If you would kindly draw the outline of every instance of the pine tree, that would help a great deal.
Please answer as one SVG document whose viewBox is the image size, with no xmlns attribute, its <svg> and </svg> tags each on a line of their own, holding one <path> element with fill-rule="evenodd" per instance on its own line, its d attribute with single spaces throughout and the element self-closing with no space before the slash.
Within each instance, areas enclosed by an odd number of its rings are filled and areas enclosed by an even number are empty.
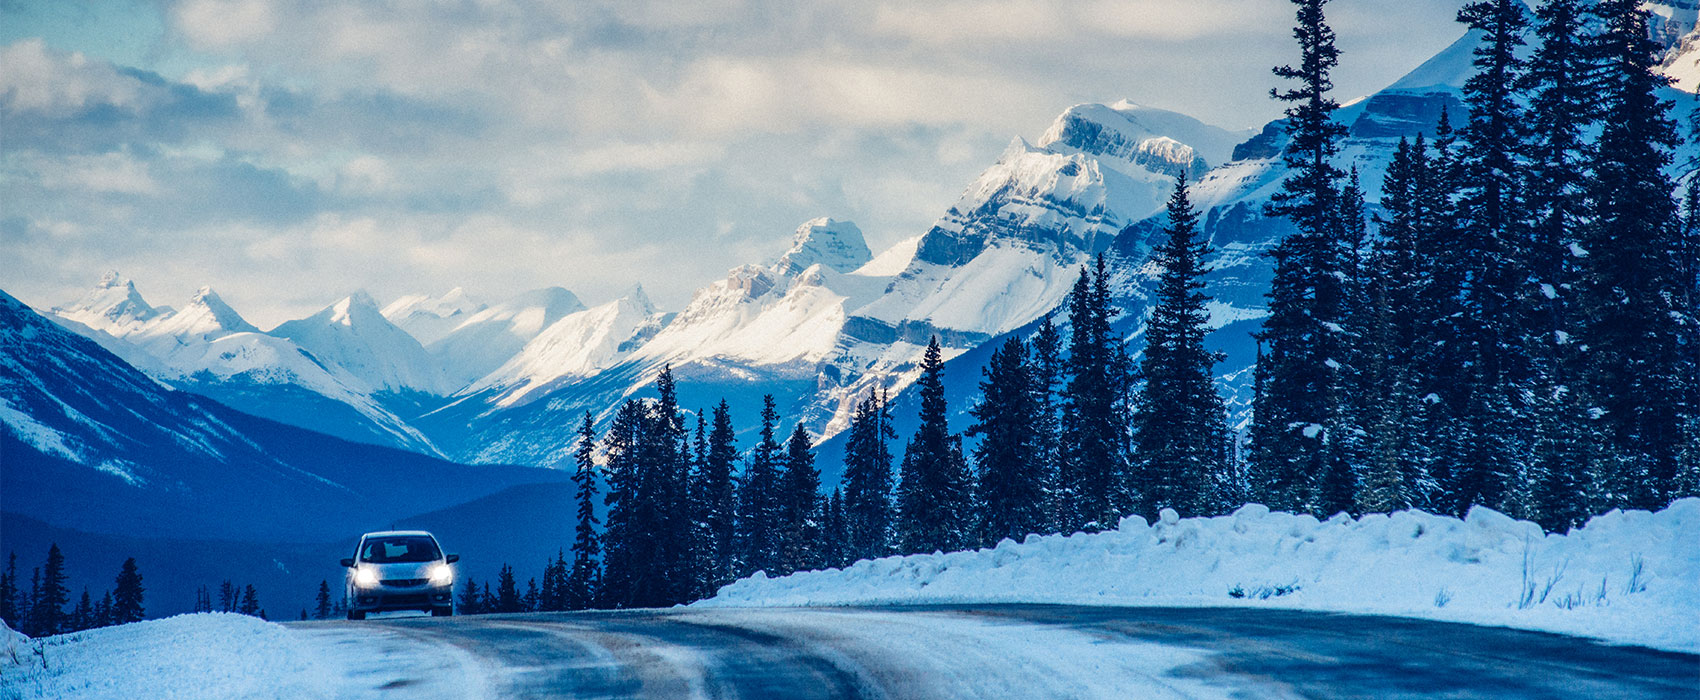
<svg viewBox="0 0 1700 700">
<path fill-rule="evenodd" d="M 1046 521 L 1041 533 L 1058 533 L 1063 528 L 1057 517 L 1062 508 L 1058 479 L 1059 475 L 1061 428 L 1059 390 L 1061 385 L 1063 366 L 1061 357 L 1062 343 L 1061 336 L 1051 314 L 1047 313 L 1031 340 L 1031 369 L 1037 416 L 1035 427 L 1038 440 L 1032 460 L 1034 469 L 1038 472 L 1045 494 Z"/>
<path fill-rule="evenodd" d="M 1484 41 L 1475 49 L 1475 71 L 1463 88 L 1470 119 L 1461 133 L 1467 144 L 1458 162 L 1460 226 L 1435 259 L 1437 290 L 1452 297 L 1436 331 L 1447 348 L 1437 367 L 1444 379 L 1436 393 L 1454 419 L 1451 460 L 1450 510 L 1460 515 L 1475 503 L 1510 511 L 1524 460 L 1523 419 L 1519 404 L 1527 389 L 1526 341 L 1521 335 L 1520 300 L 1528 276 L 1522 269 L 1525 214 L 1520 184 L 1526 141 L 1519 86 L 1525 66 L 1517 54 L 1527 25 L 1523 3 L 1512 0 L 1486 0 L 1465 5 L 1457 18 L 1483 33 Z"/>
<path fill-rule="evenodd" d="M 849 537 L 842 489 L 835 489 L 827 502 L 823 529 L 821 535 L 819 549 L 822 554 L 822 566 L 828 568 L 842 568 L 848 566 L 852 561 L 849 555 Z"/>
<path fill-rule="evenodd" d="M 596 441 L 593 418 L 587 410 L 581 422 L 575 454 L 576 469 L 572 479 L 575 485 L 576 515 L 575 538 L 572 547 L 574 555 L 571 573 L 564 582 L 561 594 L 563 609 L 578 610 L 592 607 L 598 599 L 598 560 L 601 550 L 596 528 L 599 523 L 594 511 L 594 501 L 598 494 L 594 457 Z"/>
<path fill-rule="evenodd" d="M 1362 308 L 1354 315 L 1357 337 L 1354 411 L 1363 434 L 1359 454 L 1353 460 L 1361 467 L 1355 506 L 1358 512 L 1387 512 L 1411 508 L 1423 502 L 1427 484 L 1423 441 L 1416 439 L 1424 409 L 1417 393 L 1418 367 L 1415 359 L 1418 340 L 1426 332 L 1420 323 L 1420 306 L 1427 275 L 1419 250 L 1420 230 L 1427 225 L 1423 203 L 1427 198 L 1429 155 L 1425 139 L 1419 135 L 1414 143 L 1400 139 L 1384 181 L 1381 208 L 1387 217 L 1376 216 L 1380 232 L 1365 267 Z"/>
<path fill-rule="evenodd" d="M 883 392 L 871 392 L 857 406 L 845 444 L 844 492 L 848 558 L 854 560 L 878 558 L 892 554 L 892 533 L 894 524 L 892 458 L 889 441 L 897 438 Z"/>
<path fill-rule="evenodd" d="M 822 558 L 818 549 L 822 531 L 820 485 L 820 475 L 815 467 L 812 441 L 805 428 L 799 423 L 787 441 L 785 470 L 781 478 L 781 518 L 778 530 L 780 545 L 779 571 L 785 573 L 822 568 Z"/>
<path fill-rule="evenodd" d="M 38 622 L 35 618 L 36 609 L 36 600 L 40 597 L 41 589 L 41 567 L 33 567 L 30 588 L 26 597 L 27 611 L 23 617 L 24 626 L 22 630 L 26 635 L 39 635 L 43 634 L 40 630 Z"/>
<path fill-rule="evenodd" d="M 197 587 L 195 608 L 192 612 L 201 613 L 209 613 L 213 611 L 210 592 L 205 585 Z"/>
<path fill-rule="evenodd" d="M 68 631 L 80 631 L 101 625 L 96 624 L 94 620 L 94 606 L 88 589 L 85 587 L 78 602 L 74 607 L 68 618 Z"/>
<path fill-rule="evenodd" d="M 1144 383 L 1137 395 L 1133 419 L 1134 468 L 1141 477 L 1141 511 L 1151 515 L 1163 508 L 1174 508 L 1186 515 L 1215 515 L 1231 507 L 1224 497 L 1227 478 L 1227 434 L 1224 403 L 1215 388 L 1213 367 L 1223 357 L 1203 347 L 1209 319 L 1204 278 L 1210 271 L 1202 261 L 1210 250 L 1208 243 L 1199 239 L 1198 216 L 1189 199 L 1185 175 L 1180 177 L 1167 206 L 1168 223 L 1163 240 L 1153 252 L 1153 262 L 1162 270 L 1157 284 L 1155 304 L 1146 323 L 1146 347 L 1139 367 Z"/>
<path fill-rule="evenodd" d="M 642 432 L 646 430 L 647 412 L 638 400 L 627 400 L 617 411 L 604 440 L 605 470 L 608 488 L 605 500 L 607 507 L 607 524 L 602 541 L 604 556 L 600 590 L 602 606 L 629 607 L 630 590 L 639 576 L 647 546 L 643 539 L 649 534 L 642 530 L 643 524 L 637 514 L 641 473 L 639 446 Z"/>
<path fill-rule="evenodd" d="M 123 624 L 142 620 L 145 616 L 143 600 L 145 592 L 135 559 L 132 557 L 125 560 L 115 581 L 113 615 L 115 624 Z"/>
<path fill-rule="evenodd" d="M 980 438 L 973 451 L 978 473 L 976 508 L 979 512 L 977 542 L 983 546 L 992 546 L 1004 539 L 1022 540 L 1027 534 L 1045 531 L 1049 523 L 1042 461 L 1033 459 L 1042 446 L 1038 430 L 1040 419 L 1035 380 L 1025 344 L 1019 338 L 1011 337 L 995 351 L 982 371 L 984 378 L 980 383 L 981 401 L 969 411 L 976 421 L 965 434 Z"/>
<path fill-rule="evenodd" d="M 461 615 L 473 615 L 483 613 L 479 593 L 479 586 L 471 577 L 467 577 L 464 581 L 456 612 Z"/>
<path fill-rule="evenodd" d="M 530 577 L 527 584 L 526 591 L 520 598 L 520 609 L 524 612 L 536 612 L 540 610 L 540 595 L 536 579 Z"/>
<path fill-rule="evenodd" d="M 70 602 L 64 565 L 65 558 L 55 542 L 50 548 L 33 598 L 34 608 L 30 617 L 33 629 L 29 636 L 48 636 L 65 631 L 67 626 L 65 607 Z"/>
<path fill-rule="evenodd" d="M 1361 482 L 1360 475 L 1368 460 L 1368 426 L 1370 418 L 1365 403 L 1373 399 L 1368 392 L 1373 382 L 1370 358 L 1364 352 L 1370 348 L 1368 338 L 1375 313 L 1368 301 L 1368 275 L 1362 252 L 1367 236 L 1364 198 L 1358 171 L 1353 167 L 1337 199 L 1340 240 L 1343 244 L 1343 320 L 1344 361 L 1339 369 L 1341 404 L 1333 423 L 1324 426 L 1324 433 L 1333 437 L 1332 454 L 1318 478 L 1315 508 L 1318 513 L 1355 513 Z"/>
<path fill-rule="evenodd" d="M 742 576 L 758 571 L 777 571 L 779 567 L 779 536 L 776 530 L 780 514 L 780 482 L 781 448 L 775 437 L 775 429 L 779 418 L 772 395 L 764 395 L 759 441 L 749 456 L 739 488 L 739 509 L 737 525 Z"/>
<path fill-rule="evenodd" d="M 104 626 L 112 624 L 112 611 L 114 606 L 111 591 L 106 591 L 103 595 L 102 600 L 96 604 L 94 617 L 98 626 Z"/>
<path fill-rule="evenodd" d="M 16 567 L 16 551 L 9 553 L 7 568 L 0 576 L 0 621 L 4 621 L 7 625 L 15 629 L 23 627 L 19 616 L 20 607 L 18 603 L 19 594 Z"/>
<path fill-rule="evenodd" d="M 320 620 L 329 619 L 332 613 L 332 606 L 330 590 L 328 584 L 328 580 L 321 580 L 315 600 L 315 607 L 313 613 L 313 619 Z"/>
<path fill-rule="evenodd" d="M 1282 155 L 1289 172 L 1264 213 L 1289 219 L 1296 229 L 1270 252 L 1276 267 L 1268 296 L 1270 313 L 1257 337 L 1261 347 L 1255 382 L 1261 389 L 1254 400 L 1250 466 L 1254 495 L 1274 509 L 1299 511 L 1315 509 L 1318 480 L 1342 456 L 1339 442 L 1325 432 L 1328 426 L 1339 424 L 1343 406 L 1342 371 L 1348 345 L 1344 327 L 1347 299 L 1345 265 L 1350 255 L 1338 217 L 1338 182 L 1345 174 L 1332 164 L 1346 129 L 1332 119 L 1339 104 L 1330 97 L 1330 71 L 1337 65 L 1339 53 L 1322 9 L 1327 0 L 1292 0 L 1298 7 L 1294 35 L 1301 48 L 1301 64 L 1274 68 L 1276 76 L 1300 83 L 1295 89 L 1271 91 L 1272 97 L 1292 105 L 1286 110 L 1288 142 Z"/>
<path fill-rule="evenodd" d="M 1068 299 L 1071 333 L 1066 368 L 1068 379 L 1062 393 L 1062 426 L 1059 449 L 1057 521 L 1065 532 L 1114 527 L 1132 507 L 1127 459 L 1129 455 L 1129 397 L 1131 364 L 1110 323 L 1116 311 L 1111 307 L 1105 258 L 1099 255 L 1093 268 L 1084 268 Z"/>
<path fill-rule="evenodd" d="M 504 563 L 498 574 L 498 583 L 496 595 L 496 606 L 493 612 L 504 613 L 514 613 L 523 611 L 521 595 L 518 590 L 516 577 L 510 564 Z"/>
<path fill-rule="evenodd" d="M 478 609 L 485 614 L 501 612 L 501 607 L 500 600 L 490 582 L 486 581 L 482 586 L 482 590 L 479 598 Z"/>
<path fill-rule="evenodd" d="M 902 476 L 898 488 L 897 536 L 902 553 L 919 553 L 961 550 L 971 543 L 970 483 L 958 436 L 951 434 L 947 423 L 948 410 L 942 378 L 943 370 L 942 351 L 935 336 L 930 341 L 921 363 L 921 375 L 916 384 L 921 401 L 920 424 L 905 450 L 902 463 Z"/>
<path fill-rule="evenodd" d="M 707 564 L 704 574 L 705 594 L 710 594 L 733 579 L 738 574 L 735 544 L 737 500 L 733 476 L 734 464 L 737 458 L 736 436 L 727 402 L 723 399 L 713 408 L 712 427 L 708 435 L 706 450 L 698 480 L 701 493 L 700 516 L 704 536 L 701 545 Z"/>
<path fill-rule="evenodd" d="M 689 436 L 677 398 L 677 388 L 670 365 L 664 365 L 656 380 L 657 399 L 649 405 L 650 415 L 642 442 L 646 507 L 642 510 L 654 551 L 647 563 L 650 570 L 633 602 L 644 607 L 660 607 L 688 602 L 695 585 L 692 554 L 694 530 L 690 519 L 689 486 L 691 455 Z"/>
<path fill-rule="evenodd" d="M 1692 297 L 1674 255 L 1680 248 L 1681 231 L 1673 198 L 1674 184 L 1666 172 L 1678 139 L 1668 113 L 1671 105 L 1655 93 L 1669 81 L 1655 70 L 1660 47 L 1648 37 L 1647 13 L 1636 0 L 1602 0 L 1593 9 L 1603 27 L 1592 46 L 1601 63 L 1596 73 L 1602 120 L 1587 191 L 1594 220 L 1582 230 L 1578 300 L 1582 300 L 1581 342 L 1586 348 L 1588 403 L 1596 410 L 1603 441 L 1612 455 L 1606 487 L 1609 505 L 1643 508 L 1662 508 L 1677 492 L 1682 438 L 1697 408 L 1685 402 L 1700 371 L 1683 345 L 1692 347 L 1696 310 L 1677 306 L 1678 301 Z"/>
<path fill-rule="evenodd" d="M 248 584 L 243 587 L 241 597 L 241 601 L 236 611 L 241 614 L 257 617 L 263 617 L 263 612 L 258 601 L 257 591 L 254 585 Z M 116 601 L 113 609 L 116 614 Z"/>
<path fill-rule="evenodd" d="M 1577 332 L 1574 296 L 1578 261 L 1571 253 L 1588 216 L 1585 185 L 1590 149 L 1585 137 L 1596 117 L 1595 96 L 1589 77 L 1595 70 L 1583 33 L 1584 13 L 1578 0 L 1546 0 L 1536 12 L 1535 34 L 1541 40 L 1524 76 L 1524 88 L 1529 94 L 1529 164 L 1523 185 L 1530 223 L 1522 264 L 1539 293 L 1526 295 L 1522 336 L 1528 340 L 1532 391 L 1532 444 L 1527 479 L 1533 482 L 1533 518 L 1549 531 L 1563 531 L 1581 524 L 1589 515 L 1587 474 L 1592 471 L 1592 426 L 1572 384 L 1580 379 L 1577 351 L 1570 339 Z"/>
<path fill-rule="evenodd" d="M 239 592 L 232 582 L 227 579 L 222 582 L 220 586 L 220 599 L 219 612 L 236 612 L 239 601 Z"/>
</svg>

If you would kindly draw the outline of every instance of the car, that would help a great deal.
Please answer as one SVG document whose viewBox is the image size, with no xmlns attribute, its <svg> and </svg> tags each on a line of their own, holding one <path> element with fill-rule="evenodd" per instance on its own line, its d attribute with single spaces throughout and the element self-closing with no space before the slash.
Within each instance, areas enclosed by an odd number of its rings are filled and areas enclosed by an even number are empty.
<svg viewBox="0 0 1700 700">
<path fill-rule="evenodd" d="M 348 620 L 363 620 L 368 613 L 401 610 L 421 610 L 436 616 L 448 616 L 454 613 L 453 590 L 455 577 L 453 566 L 459 559 L 459 554 L 445 554 L 437 539 L 430 532 L 410 530 L 371 532 L 361 536 L 353 557 L 342 559 L 340 564 L 346 569 L 345 586 Z"/>
</svg>

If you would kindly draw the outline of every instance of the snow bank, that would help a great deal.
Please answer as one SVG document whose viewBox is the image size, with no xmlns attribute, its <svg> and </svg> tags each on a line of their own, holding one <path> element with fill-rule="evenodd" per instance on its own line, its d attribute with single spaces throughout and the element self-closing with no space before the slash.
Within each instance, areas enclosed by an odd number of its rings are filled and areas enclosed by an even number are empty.
<svg viewBox="0 0 1700 700">
<path fill-rule="evenodd" d="M 342 690 L 339 678 L 321 673 L 324 661 L 320 646 L 279 625 L 244 615 L 214 613 L 185 615 L 38 639 L 7 640 L 19 644 L 15 654 L 0 655 L 0 669 L 6 698 L 102 698 L 135 697 L 162 698 L 338 697 Z"/>
<path fill-rule="evenodd" d="M 1033 536 L 980 551 L 896 557 L 860 562 L 847 568 L 769 578 L 760 573 L 722 588 L 716 597 L 696 604 L 722 607 L 1017 602 L 1173 606 L 1251 606 L 1394 615 L 1552 631 L 1680 651 L 1700 651 L 1700 499 L 1688 498 L 1657 512 L 1612 511 L 1567 534 L 1546 534 L 1535 524 L 1477 507 L 1463 520 L 1413 510 L 1351 518 L 1343 514 L 1325 521 L 1248 505 L 1225 517 L 1181 519 L 1167 509 L 1154 525 L 1137 516 L 1125 519 L 1116 531 L 1066 536 Z"/>
</svg>

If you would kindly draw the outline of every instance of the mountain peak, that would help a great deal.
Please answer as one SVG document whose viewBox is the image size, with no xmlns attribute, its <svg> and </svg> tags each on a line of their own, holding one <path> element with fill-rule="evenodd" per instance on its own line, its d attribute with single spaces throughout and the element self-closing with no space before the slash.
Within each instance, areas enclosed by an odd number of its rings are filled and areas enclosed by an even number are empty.
<svg viewBox="0 0 1700 700">
<path fill-rule="evenodd" d="M 346 325 L 354 323 L 363 323 L 374 316 L 383 317 L 374 298 L 366 290 L 362 289 L 356 291 L 334 304 L 330 308 L 331 314 L 329 320 Z"/>
<path fill-rule="evenodd" d="M 642 310 L 647 314 L 655 313 L 656 309 L 646 292 L 640 283 L 634 283 L 616 300 L 629 302 Z"/>
<path fill-rule="evenodd" d="M 171 326 L 170 333 L 193 333 L 204 334 L 221 332 L 258 332 L 256 328 L 249 323 L 233 308 L 229 305 L 209 286 L 201 286 L 183 309 L 170 315 L 169 320 L 161 321 L 162 325 Z"/>
<path fill-rule="evenodd" d="M 795 231 L 791 249 L 779 258 L 774 267 L 777 272 L 787 275 L 799 273 L 816 263 L 842 273 L 851 272 L 870 261 L 872 256 L 861 231 L 853 222 L 835 220 L 828 217 L 820 217 L 803 223 Z"/>
<path fill-rule="evenodd" d="M 152 320 L 162 315 L 161 310 L 149 305 L 137 291 L 132 281 L 114 270 L 109 270 L 100 277 L 96 285 L 76 301 L 66 305 L 52 308 L 52 312 L 64 318 L 101 330 L 110 331 Z"/>
</svg>

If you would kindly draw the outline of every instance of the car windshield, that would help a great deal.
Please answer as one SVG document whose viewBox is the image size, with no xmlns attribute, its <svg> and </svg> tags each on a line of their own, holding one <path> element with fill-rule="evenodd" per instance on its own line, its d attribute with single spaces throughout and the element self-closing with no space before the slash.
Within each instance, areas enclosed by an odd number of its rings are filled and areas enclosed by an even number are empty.
<svg viewBox="0 0 1700 700">
<path fill-rule="evenodd" d="M 360 561 L 368 563 L 401 563 L 433 561 L 441 557 L 435 542 L 429 537 L 421 536 L 387 536 L 383 537 L 368 538 L 364 543 L 360 555 Z"/>
</svg>

